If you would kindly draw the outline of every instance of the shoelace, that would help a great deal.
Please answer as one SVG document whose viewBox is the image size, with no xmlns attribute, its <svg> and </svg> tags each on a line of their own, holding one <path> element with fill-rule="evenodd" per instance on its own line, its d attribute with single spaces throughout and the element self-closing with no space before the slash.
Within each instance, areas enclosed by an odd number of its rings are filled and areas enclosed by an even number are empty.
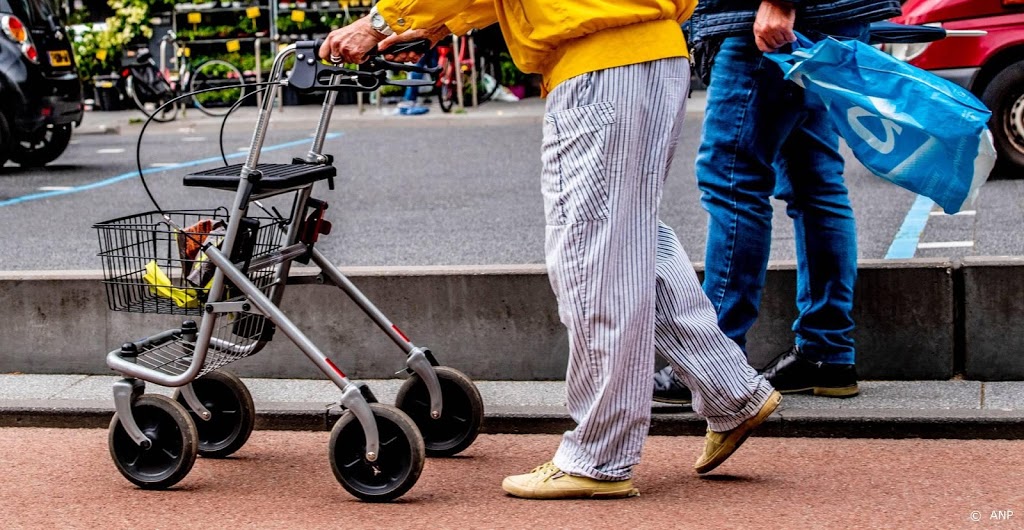
<svg viewBox="0 0 1024 530">
<path fill-rule="evenodd" d="M 552 461 L 549 461 L 545 463 L 538 466 L 531 471 L 531 474 L 539 474 L 544 476 L 544 478 L 548 478 L 562 472 L 558 467 L 554 465 Z"/>
<path fill-rule="evenodd" d="M 780 353 L 769 362 L 762 370 L 766 372 L 776 366 L 782 358 L 788 355 L 798 353 L 799 350 L 794 346 L 793 346 L 788 349 Z"/>
</svg>

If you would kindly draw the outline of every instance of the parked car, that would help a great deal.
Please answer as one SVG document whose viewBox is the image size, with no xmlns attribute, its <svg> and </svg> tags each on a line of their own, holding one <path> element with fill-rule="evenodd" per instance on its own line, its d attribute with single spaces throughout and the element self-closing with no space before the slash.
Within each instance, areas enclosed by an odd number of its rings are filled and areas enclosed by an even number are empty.
<svg viewBox="0 0 1024 530">
<path fill-rule="evenodd" d="M 66 149 L 71 139 L 73 124 L 81 124 L 84 109 L 81 84 L 77 71 L 68 35 L 46 0 L 0 0 L 0 168 L 8 159 L 23 166 L 43 166 L 58 158 Z"/>
<path fill-rule="evenodd" d="M 993 176 L 1024 178 L 1024 0 L 907 0 L 903 5 L 903 15 L 893 20 L 898 23 L 937 25 L 947 30 L 949 37 L 930 43 L 885 45 L 885 49 L 895 56 L 965 87 L 980 98 L 993 113 L 989 126 L 994 138 L 998 154 L 998 162 Z M 979 30 L 985 33 L 980 36 L 970 34 Z M 967 32 L 963 38 L 958 38 L 957 32 Z"/>
</svg>

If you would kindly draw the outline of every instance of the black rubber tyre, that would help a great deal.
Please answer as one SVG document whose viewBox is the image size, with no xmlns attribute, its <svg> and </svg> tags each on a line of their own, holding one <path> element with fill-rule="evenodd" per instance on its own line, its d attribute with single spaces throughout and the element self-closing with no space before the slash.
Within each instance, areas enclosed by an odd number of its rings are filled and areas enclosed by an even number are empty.
<svg viewBox="0 0 1024 530">
<path fill-rule="evenodd" d="M 142 98 L 135 88 L 135 80 L 131 75 L 125 79 L 125 92 L 132 100 L 140 111 L 148 117 L 152 117 L 153 121 L 164 123 L 172 121 L 176 118 L 178 112 L 179 102 L 169 103 L 174 97 L 174 93 L 169 92 L 155 96 L 151 100 Z"/>
<path fill-rule="evenodd" d="M 222 60 L 214 59 L 205 62 L 194 69 L 189 82 L 189 92 L 195 92 L 218 88 L 223 90 L 213 90 L 194 95 L 192 99 L 196 108 L 208 115 L 213 117 L 226 115 L 230 110 L 233 104 L 242 97 L 244 79 L 242 73 L 235 65 Z"/>
<path fill-rule="evenodd" d="M 209 458 L 221 458 L 229 456 L 241 448 L 249 438 L 254 428 L 256 413 L 251 393 L 240 379 L 230 372 L 220 370 L 208 373 L 192 382 L 193 388 L 200 401 L 213 415 L 209 421 L 204 420 L 191 410 L 180 390 L 175 390 L 174 399 L 189 412 L 197 428 L 199 444 L 197 454 Z"/>
<path fill-rule="evenodd" d="M 30 167 L 41 167 L 57 159 L 68 147 L 72 134 L 72 125 L 67 123 L 62 125 L 51 125 L 33 138 L 16 138 L 10 148 L 10 159 L 21 166 Z"/>
<path fill-rule="evenodd" d="M 457 100 L 457 88 L 455 75 L 459 75 L 458 74 L 453 55 L 449 54 L 445 61 L 439 74 L 438 85 L 438 102 L 442 111 L 446 113 L 450 112 L 454 106 Z"/>
<path fill-rule="evenodd" d="M 992 79 L 985 89 L 981 99 L 993 113 L 989 123 L 989 127 L 993 135 L 998 157 L 993 175 L 1005 178 L 1024 178 L 1024 61 L 1019 61 L 1004 69 Z"/>
<path fill-rule="evenodd" d="M 497 63 L 485 57 L 478 59 L 478 85 L 480 88 L 478 95 L 478 102 L 481 104 L 490 100 L 497 91 L 500 85 L 500 76 Z M 488 90 L 487 84 L 483 82 L 485 76 L 491 77 L 493 81 Z"/>
<path fill-rule="evenodd" d="M 422 471 L 425 459 L 423 440 L 413 421 L 403 412 L 394 407 L 372 402 L 370 406 L 377 424 L 380 440 L 379 456 L 375 462 L 365 460 L 365 434 L 359 421 L 351 411 L 346 411 L 332 428 L 329 449 L 329 458 L 335 477 L 348 492 L 361 500 L 371 502 L 386 502 L 396 499 L 408 491 L 417 481 Z"/>
<path fill-rule="evenodd" d="M 138 398 L 132 405 L 132 414 L 139 427 L 152 443 L 151 448 L 145 449 L 135 443 L 128 435 L 116 413 L 112 419 L 109 428 L 108 444 L 111 456 L 120 473 L 131 482 L 144 489 L 166 489 L 177 483 L 189 473 L 196 460 L 198 441 L 196 428 L 186 409 L 166 396 L 147 394 Z"/>
<path fill-rule="evenodd" d="M 1 111 L 0 114 L 0 172 L 3 172 L 2 168 L 3 166 L 9 158 L 10 151 L 13 140 L 12 139 L 7 119 Z"/>
<path fill-rule="evenodd" d="M 434 367 L 441 387 L 442 399 L 442 413 L 439 419 L 430 418 L 430 400 L 426 385 L 419 376 L 415 375 L 404 382 L 396 396 L 396 406 L 408 415 L 416 424 L 423 436 L 426 454 L 431 457 L 443 457 L 455 455 L 470 446 L 478 435 L 484 414 L 484 406 L 479 391 L 468 377 L 459 371 L 449 367 Z"/>
</svg>

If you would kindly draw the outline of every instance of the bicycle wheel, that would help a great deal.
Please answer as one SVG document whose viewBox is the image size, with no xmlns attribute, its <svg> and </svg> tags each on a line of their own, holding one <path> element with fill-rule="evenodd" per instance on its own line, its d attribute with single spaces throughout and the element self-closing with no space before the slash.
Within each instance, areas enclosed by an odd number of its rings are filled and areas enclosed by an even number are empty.
<svg viewBox="0 0 1024 530">
<path fill-rule="evenodd" d="M 450 53 L 443 58 L 443 65 L 438 80 L 438 102 L 442 111 L 446 113 L 450 112 L 454 105 L 457 98 L 456 92 L 457 88 L 455 75 L 457 74 L 457 70 L 453 61 L 453 57 Z"/>
<path fill-rule="evenodd" d="M 497 62 L 486 56 L 482 56 L 477 58 L 478 66 L 477 76 L 478 78 L 478 103 L 481 104 L 491 99 L 497 91 L 500 84 L 500 81 Z"/>
<path fill-rule="evenodd" d="M 172 93 L 151 88 L 148 90 L 140 86 L 136 87 L 136 81 L 134 75 L 129 75 L 125 80 L 125 92 L 132 100 L 138 109 L 147 116 L 158 122 L 169 122 L 176 118 L 178 111 L 178 103 L 166 105 L 174 97 Z"/>
<path fill-rule="evenodd" d="M 213 90 L 193 95 L 194 104 L 200 111 L 210 116 L 222 116 L 228 113 L 234 103 L 242 97 L 243 91 L 242 85 L 244 81 L 241 71 L 234 65 L 225 61 L 215 59 L 203 63 L 196 68 L 192 74 L 188 90 L 193 93 L 214 88 L 221 88 L 221 90 Z"/>
</svg>

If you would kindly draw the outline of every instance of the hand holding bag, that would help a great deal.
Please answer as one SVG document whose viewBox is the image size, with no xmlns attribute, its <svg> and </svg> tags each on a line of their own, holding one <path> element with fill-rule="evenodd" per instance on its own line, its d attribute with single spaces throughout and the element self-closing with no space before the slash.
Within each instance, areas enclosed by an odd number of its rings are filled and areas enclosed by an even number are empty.
<svg viewBox="0 0 1024 530">
<path fill-rule="evenodd" d="M 948 214 L 970 208 L 995 163 L 995 150 L 986 124 L 991 113 L 980 100 L 959 86 L 906 63 L 860 41 L 829 38 L 815 43 L 800 34 L 790 53 L 764 54 L 783 68 L 784 76 L 823 101 L 838 130 L 858 160 L 873 173 L 902 187 L 932 199 Z"/>
</svg>

